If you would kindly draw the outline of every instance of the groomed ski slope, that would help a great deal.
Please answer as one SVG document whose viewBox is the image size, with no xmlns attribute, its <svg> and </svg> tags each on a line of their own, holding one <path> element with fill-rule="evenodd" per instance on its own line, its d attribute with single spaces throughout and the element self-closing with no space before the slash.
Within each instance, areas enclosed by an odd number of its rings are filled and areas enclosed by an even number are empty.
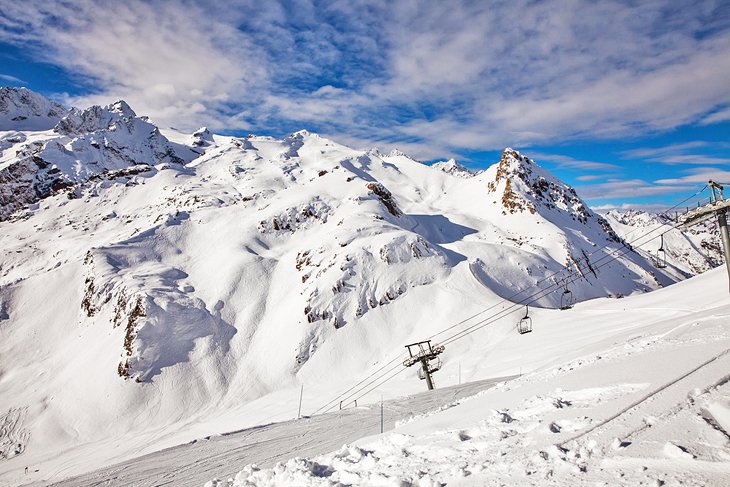
<svg viewBox="0 0 730 487">
<path fill-rule="evenodd" d="M 499 334 L 486 328 L 451 346 L 444 368 L 435 375 L 438 387 L 457 384 L 459 365 L 464 379 L 495 377 L 522 372 L 521 376 L 461 400 L 452 395 L 430 411 L 401 421 L 395 429 L 360 440 L 332 453 L 273 464 L 280 459 L 269 441 L 247 442 L 250 432 L 242 432 L 228 452 L 218 448 L 214 460 L 219 463 L 218 480 L 207 485 L 433 485 L 725 485 L 730 481 L 730 331 L 728 325 L 730 310 L 726 273 L 723 267 L 656 292 L 620 299 L 595 299 L 565 311 L 533 310 L 534 332 L 519 336 L 511 325 L 498 325 Z M 205 456 L 207 439 L 155 456 L 155 474 L 146 479 L 133 476 L 135 485 L 159 485 L 163 477 L 173 485 L 199 485 L 195 465 L 210 469 L 211 459 Z M 276 436 L 296 444 L 309 455 L 331 445 L 331 434 L 353 410 L 291 422 L 276 429 Z M 381 393 L 388 401 L 386 411 L 408 411 L 413 399 L 392 399 L 424 387 L 409 370 L 359 400 L 359 407 L 369 404 L 371 412 L 377 412 Z M 102 480 L 105 485 L 126 485 L 123 473 L 134 474 L 134 461 L 58 485 L 84 485 Z M 256 408 L 246 408 L 291 417 L 296 414 L 296 391 L 291 391 L 292 397 L 257 401 Z M 338 389 L 322 384 L 316 394 L 305 395 L 304 412 L 330 399 Z M 376 427 L 371 419 L 361 422 L 361 435 L 371 435 Z M 260 462 L 260 468 L 249 465 L 247 459 Z M 25 479 L 19 471 L 15 479 Z"/>
<path fill-rule="evenodd" d="M 648 295 L 615 300 L 602 299 L 584 303 L 559 315 L 544 313 L 536 320 L 535 331 L 528 336 L 506 336 L 501 345 L 481 357 L 487 369 L 499 374 L 511 357 L 518 357 L 529 373 L 429 414 L 421 415 L 383 435 L 360 440 L 337 451 L 309 459 L 296 458 L 268 469 L 247 465 L 232 479 L 210 481 L 207 486 L 289 485 L 308 486 L 343 485 L 472 485 L 730 485 L 730 303 L 725 269 L 718 269 Z"/>
</svg>

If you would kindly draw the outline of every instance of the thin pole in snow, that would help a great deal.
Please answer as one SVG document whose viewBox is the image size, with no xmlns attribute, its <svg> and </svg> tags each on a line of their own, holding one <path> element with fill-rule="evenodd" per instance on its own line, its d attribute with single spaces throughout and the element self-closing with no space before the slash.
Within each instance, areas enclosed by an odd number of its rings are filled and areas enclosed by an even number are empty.
<svg viewBox="0 0 730 487">
<path fill-rule="evenodd" d="M 384 431 L 384 418 L 383 399 L 383 395 L 381 394 L 380 414 L 381 418 L 380 425 L 380 429 L 381 435 Z"/>
<path fill-rule="evenodd" d="M 458 375 L 458 384 L 461 385 L 461 362 L 459 362 Z"/>
<path fill-rule="evenodd" d="M 298 414 L 297 418 L 300 419 L 301 417 L 301 412 L 303 393 L 303 384 L 301 385 L 300 394 L 299 405 Z"/>
</svg>

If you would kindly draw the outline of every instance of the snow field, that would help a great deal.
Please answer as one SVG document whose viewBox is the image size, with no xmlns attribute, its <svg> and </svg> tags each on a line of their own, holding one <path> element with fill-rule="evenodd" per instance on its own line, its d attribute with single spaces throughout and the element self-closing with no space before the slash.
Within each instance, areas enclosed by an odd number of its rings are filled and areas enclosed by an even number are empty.
<svg viewBox="0 0 730 487">
<path fill-rule="evenodd" d="M 447 407 L 403 422 L 392 432 L 344 446 L 341 450 L 309 459 L 296 458 L 267 469 L 249 465 L 228 481 L 211 480 L 210 485 L 423 485 L 726 485 L 730 476 L 730 437 L 726 426 L 729 400 L 730 334 L 726 324 L 730 309 L 724 290 L 723 268 L 662 291 L 631 299 L 635 310 L 652 310 L 654 301 L 670 299 L 679 308 L 686 304 L 687 310 L 673 318 L 639 322 L 629 330 L 616 326 L 611 346 L 588 331 L 576 332 L 593 352 L 558 365 L 544 367 Z M 604 315 L 603 319 L 612 324 L 612 315 Z M 706 305 L 702 312 L 689 309 Z M 534 355 L 545 353 L 537 348 Z M 597 302 L 580 305 L 586 308 Z"/>
<path fill-rule="evenodd" d="M 169 132 L 164 136 L 122 104 L 75 114 L 66 134 L 32 133 L 6 139 L 0 169 L 31 170 L 11 155 L 28 141 L 47 159 L 46 175 L 59 174 L 73 185 L 54 195 L 28 204 L 1 223 L 0 244 L 6 250 L 0 268 L 0 412 L 27 411 L 8 420 L 7 441 L 20 443 L 20 453 L 0 463 L 0 483 L 15 485 L 19 479 L 47 483 L 211 435 L 292 418 L 301 385 L 305 384 L 305 414 L 403 352 L 403 344 L 426 338 L 501 301 L 500 297 L 525 289 L 568 266 L 576 276 L 583 262 L 623 247 L 566 185 L 513 151 L 505 152 L 501 174 L 513 174 L 510 201 L 536 211 L 508 212 L 502 200 L 508 184 L 496 167 L 468 179 L 427 167 L 403 155 L 357 151 L 303 131 L 279 141 L 268 137 L 230 138 L 201 133 L 191 139 Z M 634 308 L 630 300 L 599 300 L 567 312 L 531 308 L 536 331 L 518 338 L 513 327 L 524 311 L 520 309 L 448 346 L 436 385 L 456 384 L 459 367 L 464 381 L 518 374 L 556 365 L 627 338 L 648 318 L 671 320 L 688 313 L 661 300 Z M 592 273 L 585 271 L 572 288 L 578 300 L 656 289 L 684 276 L 676 268 L 658 271 L 641 255 L 631 253 Z M 359 402 L 402 396 L 424 388 L 410 369 Z M 560 293 L 550 293 L 540 305 L 558 307 Z M 590 340 L 574 327 L 574 321 L 591 324 Z M 15 195 L 17 187 L 9 184 L 4 198 Z M 616 316 L 622 305 L 633 311 Z"/>
</svg>

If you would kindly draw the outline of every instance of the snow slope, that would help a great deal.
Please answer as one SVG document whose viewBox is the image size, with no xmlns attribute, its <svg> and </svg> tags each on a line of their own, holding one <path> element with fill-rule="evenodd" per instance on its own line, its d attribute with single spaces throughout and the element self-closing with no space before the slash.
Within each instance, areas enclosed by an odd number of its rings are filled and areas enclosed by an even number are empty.
<svg viewBox="0 0 730 487">
<path fill-rule="evenodd" d="M 662 214 L 654 214 L 633 210 L 612 210 L 605 215 L 612 227 L 623 239 L 632 240 L 639 238 L 643 235 L 653 236 L 668 230 L 663 238 L 664 255 L 668 264 L 677 268 L 689 275 L 695 275 L 723 264 L 724 260 L 718 226 L 714 220 L 706 221 L 682 231 L 675 229 L 669 230 L 670 226 L 674 224 L 673 218 Z M 657 258 L 661 240 L 653 240 L 648 242 L 637 251 L 652 258 Z M 649 239 L 639 239 L 640 243 Z"/>
<path fill-rule="evenodd" d="M 730 331 L 726 323 L 730 313 L 724 271 L 718 270 L 649 295 L 585 303 L 566 313 L 570 319 L 540 319 L 541 326 L 528 337 L 513 335 L 483 356 L 497 374 L 508 349 L 522 348 L 525 365 L 534 371 L 400 424 L 391 432 L 343 446 L 334 452 L 310 458 L 294 458 L 267 468 L 247 464 L 233 479 L 209 481 L 205 486 L 292 485 L 306 486 L 349 485 L 693 485 L 724 486 L 730 482 Z M 537 361 L 553 358 L 552 364 L 535 367 Z M 568 353 L 555 360 L 557 350 Z M 589 326 L 575 327 L 576 320 Z M 581 347 L 572 350 L 569 342 Z"/>
<path fill-rule="evenodd" d="M 291 400 L 304 383 L 311 398 L 323 398 L 369 373 L 371 367 L 403 354 L 403 344 L 418 341 L 501 302 L 503 296 L 518 301 L 541 289 L 530 301 L 547 308 L 560 308 L 566 289 L 578 300 L 633 294 L 665 286 L 683 277 L 676 269 L 656 270 L 645 257 L 628 249 L 603 218 L 591 211 L 570 188 L 520 153 L 507 148 L 498 164 L 471 178 L 460 178 L 424 165 L 398 152 L 357 151 L 302 130 L 281 140 L 266 137 L 226 138 L 202 129 L 192 136 L 160 130 L 121 101 L 107 107 L 70 112 L 52 131 L 0 133 L 11 145 L 0 158 L 0 193 L 3 197 L 0 274 L 0 401 L 4 461 L 0 459 L 0 480 L 30 464 L 38 467 L 38 478 L 58 479 L 217 432 L 230 431 L 292 414 Z M 478 341 L 466 338 L 452 357 L 485 352 L 484 343 L 511 335 L 522 308 L 506 315 Z M 516 373 L 519 364 L 515 357 L 501 364 L 504 374 Z M 413 380 L 399 384 L 398 392 L 411 393 L 422 386 Z"/>
</svg>

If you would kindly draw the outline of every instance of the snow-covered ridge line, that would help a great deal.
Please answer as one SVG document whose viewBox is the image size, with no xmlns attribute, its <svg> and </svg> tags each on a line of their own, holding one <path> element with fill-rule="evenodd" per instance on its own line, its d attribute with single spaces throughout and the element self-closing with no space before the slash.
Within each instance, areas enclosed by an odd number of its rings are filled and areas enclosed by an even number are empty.
<svg viewBox="0 0 730 487">
<path fill-rule="evenodd" d="M 257 424 L 272 415 L 287 416 L 290 393 L 304 384 L 318 400 L 344 388 L 402 351 L 402 345 L 428 337 L 521 291 L 535 291 L 539 282 L 546 292 L 530 306 L 531 313 L 557 313 L 565 285 L 578 301 L 643 293 L 685 278 L 678 268 L 657 269 L 644 254 L 628 251 L 606 220 L 589 209 L 572 188 L 519 152 L 507 148 L 498 164 L 469 178 L 456 177 L 395 152 L 358 151 L 304 130 L 280 139 L 253 135 L 243 138 L 219 136 L 203 128 L 191 135 L 158 128 L 122 101 L 106 106 L 72 111 L 49 132 L 15 131 L 0 134 L 0 196 L 2 203 L 0 243 L 5 251 L 0 268 L 0 410 L 28 411 L 12 418 L 14 431 L 30 431 L 17 458 L 0 465 L 0 474 L 24 462 L 44 465 L 69 458 L 92 457 L 63 471 L 65 475 L 209 434 Z M 448 348 L 443 361 L 451 367 L 473 348 L 486 355 L 515 333 L 516 312 Z M 393 390 L 410 393 L 421 385 L 405 375 Z M 597 258 L 608 262 L 601 269 L 582 272 Z M 472 364 L 475 379 L 486 373 L 479 361 Z M 517 373 L 514 366 L 499 365 L 504 376 Z M 559 271 L 564 281 L 551 281 Z"/>
<path fill-rule="evenodd" d="M 52 102 L 46 98 L 26 88 L 0 87 L 0 131 L 21 131 L 28 130 L 37 131 L 50 129 L 66 114 L 67 109 L 58 103 Z"/>
</svg>

